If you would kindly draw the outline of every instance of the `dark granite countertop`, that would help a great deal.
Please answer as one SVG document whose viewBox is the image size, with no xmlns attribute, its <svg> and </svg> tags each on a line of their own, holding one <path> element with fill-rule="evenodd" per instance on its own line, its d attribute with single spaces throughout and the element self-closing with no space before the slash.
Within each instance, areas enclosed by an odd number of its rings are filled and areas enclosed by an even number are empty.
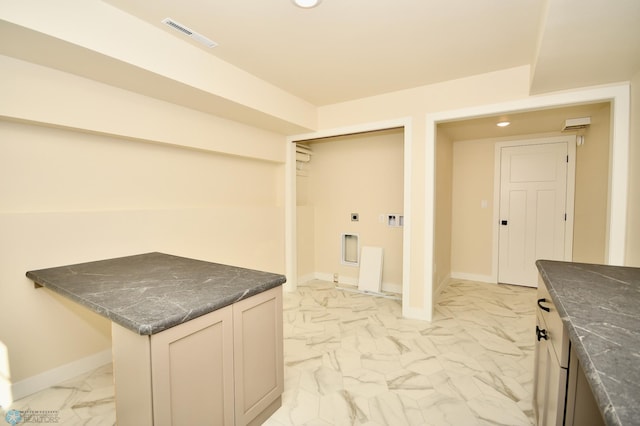
<svg viewBox="0 0 640 426">
<path fill-rule="evenodd" d="M 48 288 L 141 335 L 151 335 L 283 284 L 286 280 L 283 275 L 247 269 L 154 252 L 150 253 L 31 271 L 25 274 L 37 284 Z"/>
<path fill-rule="evenodd" d="M 640 268 L 621 267 L 540 260 L 536 262 L 542 278 L 547 285 L 551 296 L 566 327 L 571 341 L 605 420 L 608 425 L 631 425 L 640 423 Z"/>
</svg>

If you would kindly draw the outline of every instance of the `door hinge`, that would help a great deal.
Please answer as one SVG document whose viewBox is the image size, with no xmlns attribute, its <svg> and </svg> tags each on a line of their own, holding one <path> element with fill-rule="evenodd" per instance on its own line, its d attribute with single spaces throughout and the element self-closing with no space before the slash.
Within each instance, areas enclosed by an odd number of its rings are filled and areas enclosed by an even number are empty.
<svg viewBox="0 0 640 426">
<path fill-rule="evenodd" d="M 567 164 L 569 161 L 569 157 L 567 154 L 566 159 Z"/>
<path fill-rule="evenodd" d="M 567 215 L 565 212 L 564 217 L 565 222 L 567 219 Z"/>
</svg>

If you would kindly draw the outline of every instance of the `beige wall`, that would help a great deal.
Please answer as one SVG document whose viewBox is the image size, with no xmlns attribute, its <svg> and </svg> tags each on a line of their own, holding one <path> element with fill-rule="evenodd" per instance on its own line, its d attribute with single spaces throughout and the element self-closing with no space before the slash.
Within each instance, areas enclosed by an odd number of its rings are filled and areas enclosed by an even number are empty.
<svg viewBox="0 0 640 426">
<path fill-rule="evenodd" d="M 628 224 L 628 228 L 626 246 L 626 264 L 630 266 L 640 267 L 640 71 L 633 78 L 631 82 L 631 118 L 629 163 L 629 187 L 628 212 L 627 216 Z"/>
<path fill-rule="evenodd" d="M 436 147 L 436 174 L 435 183 L 436 187 L 435 196 L 435 219 L 434 228 L 435 244 L 434 257 L 435 269 L 434 273 L 435 277 L 434 285 L 432 290 L 435 296 L 442 290 L 451 274 L 452 214 L 453 176 L 453 145 L 445 133 L 440 132 L 437 134 Z"/>
<path fill-rule="evenodd" d="M 453 182 L 452 243 L 451 271 L 453 275 L 473 277 L 480 280 L 491 280 L 493 259 L 492 254 L 493 237 L 494 169 L 496 140 L 477 140 L 475 141 L 458 141 L 453 144 Z M 610 109 L 608 105 L 590 112 L 592 124 L 585 132 L 586 145 L 576 148 L 576 171 L 573 260 L 578 262 L 597 263 L 605 263 L 607 215 L 610 131 Z M 527 138 L 550 136 L 548 135 L 528 135 Z M 487 200 L 487 207 L 483 208 L 481 202 Z M 523 139 L 515 136 L 512 140 Z"/>
<path fill-rule="evenodd" d="M 296 229 L 297 271 L 299 282 L 306 282 L 313 278 L 316 271 L 315 262 L 315 247 L 314 210 L 313 206 L 305 205 L 297 205 Z"/>
<path fill-rule="evenodd" d="M 437 280 L 435 276 L 425 277 L 425 226 L 433 226 L 425 223 L 425 217 L 433 212 L 425 212 L 425 194 L 430 193 L 431 189 L 425 187 L 426 176 L 435 171 L 425 168 L 426 150 L 434 150 L 435 146 L 425 146 L 426 134 L 425 114 L 433 112 L 528 98 L 529 76 L 529 66 L 515 68 L 474 76 L 358 100 L 320 107 L 318 111 L 319 128 L 328 129 L 357 124 L 407 117 L 411 119 L 410 135 L 411 163 L 411 198 L 410 202 L 411 208 L 411 287 L 403 309 L 408 312 L 414 309 L 418 312 L 425 308 L 424 301 L 432 296 L 425 293 L 425 282 Z"/>
<path fill-rule="evenodd" d="M 314 221 L 298 222 L 298 232 L 308 235 L 309 231 L 303 228 L 313 224 L 314 254 L 314 272 L 325 274 L 338 273 L 340 282 L 356 284 L 360 268 L 341 264 L 341 233 L 359 233 L 360 246 L 376 246 L 384 248 L 383 283 L 393 285 L 399 290 L 402 284 L 402 241 L 403 227 L 391 228 L 380 222 L 380 215 L 389 213 L 403 214 L 403 131 L 391 130 L 360 135 L 332 138 L 310 144 L 314 154 L 309 165 L 309 177 L 297 180 L 308 179 L 308 192 L 306 196 Z M 359 213 L 359 221 L 351 222 L 350 213 Z M 306 256 L 299 249 L 298 258 Z M 299 275 L 305 275 L 303 269 Z"/>
<path fill-rule="evenodd" d="M 243 125 L 35 65 L 2 57 L 1 77 L 3 92 L 0 125 L 0 312 L 0 349 L 7 350 L 8 370 L 0 372 L 13 383 L 110 348 L 110 331 L 108 321 L 43 289 L 36 290 L 24 274 L 28 270 L 151 251 L 156 251 L 282 273 L 284 269 L 284 218 L 283 195 L 285 136 Z M 242 152 L 254 152 L 251 158 Z"/>
<path fill-rule="evenodd" d="M 585 133 L 585 144 L 576 148 L 576 180 L 574 226 L 573 255 L 573 260 L 578 262 L 593 263 L 606 263 L 607 211 L 609 183 L 610 119 L 610 109 L 609 104 L 591 114 L 591 125 Z"/>
<path fill-rule="evenodd" d="M 297 263 L 296 270 L 299 281 L 304 282 L 314 278 L 315 268 L 315 250 L 314 209 L 309 200 L 309 179 L 308 172 L 310 164 L 307 163 L 303 165 L 304 170 L 296 176 L 296 257 Z"/>
<path fill-rule="evenodd" d="M 0 102 L 0 116 L 15 120 L 26 121 L 102 134 L 117 135 L 129 139 L 145 140 L 203 150 L 280 162 L 285 162 L 285 149 L 281 135 L 252 127 L 173 104 L 148 97 L 83 78 L 9 57 L 0 55 L 0 88 L 4 102 Z"/>
<path fill-rule="evenodd" d="M 492 272 L 493 207 L 494 191 L 494 172 L 495 140 L 481 140 L 479 141 L 458 141 L 453 144 L 453 187 L 452 206 L 451 271 L 453 276 L 465 274 L 477 276 L 478 280 L 490 277 Z M 487 201 L 487 207 L 483 208 L 481 204 L 483 200 Z"/>
</svg>

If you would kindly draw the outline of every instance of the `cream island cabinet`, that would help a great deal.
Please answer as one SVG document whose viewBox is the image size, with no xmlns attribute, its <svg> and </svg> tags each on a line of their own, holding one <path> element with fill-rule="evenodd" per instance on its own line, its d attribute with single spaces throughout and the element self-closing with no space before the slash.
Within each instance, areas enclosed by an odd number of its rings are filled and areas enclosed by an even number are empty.
<svg viewBox="0 0 640 426">
<path fill-rule="evenodd" d="M 536 264 L 540 273 L 537 295 L 533 407 L 537 425 L 573 425 L 578 426 L 605 425 L 640 425 L 640 309 L 640 268 L 622 267 L 539 260 Z"/>
<path fill-rule="evenodd" d="M 217 264 L 158 253 L 140 255 L 28 272 L 27 276 L 39 286 L 47 287 L 88 307 L 112 320 L 112 339 L 117 422 L 119 426 L 168 425 L 260 425 L 280 407 L 283 389 L 282 284 L 285 279 L 280 275 Z"/>
<path fill-rule="evenodd" d="M 538 284 L 536 320 L 536 342 L 534 376 L 534 410 L 538 425 L 574 425 L 579 426 L 594 425 L 605 425 L 589 386 L 584 379 L 584 373 L 576 354 L 572 349 L 566 328 L 563 324 L 544 282 L 540 279 Z"/>
</svg>

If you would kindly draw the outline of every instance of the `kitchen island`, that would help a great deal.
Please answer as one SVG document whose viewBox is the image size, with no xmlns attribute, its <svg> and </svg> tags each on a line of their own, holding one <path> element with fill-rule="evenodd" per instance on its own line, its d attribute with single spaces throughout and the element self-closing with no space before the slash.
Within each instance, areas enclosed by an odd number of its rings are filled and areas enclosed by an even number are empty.
<svg viewBox="0 0 640 426">
<path fill-rule="evenodd" d="M 539 299 L 538 306 L 551 314 L 557 311 L 568 336 L 571 352 L 575 354 L 604 421 L 608 425 L 626 425 L 639 424 L 640 414 L 640 268 L 623 267 L 539 260 L 537 265 L 543 285 L 550 295 L 551 301 Z M 553 342 L 555 336 L 542 334 L 542 338 Z M 569 386 L 571 386 L 571 372 L 569 372 Z M 538 342 L 542 339 L 538 330 Z"/>
<path fill-rule="evenodd" d="M 46 287 L 112 320 L 112 339 L 117 420 L 119 425 L 219 424 L 232 425 L 260 424 L 280 406 L 283 388 L 282 321 L 282 285 L 286 278 L 282 275 L 219 264 L 159 253 L 148 253 L 138 255 L 31 271 L 26 274 L 39 287 Z"/>
</svg>

